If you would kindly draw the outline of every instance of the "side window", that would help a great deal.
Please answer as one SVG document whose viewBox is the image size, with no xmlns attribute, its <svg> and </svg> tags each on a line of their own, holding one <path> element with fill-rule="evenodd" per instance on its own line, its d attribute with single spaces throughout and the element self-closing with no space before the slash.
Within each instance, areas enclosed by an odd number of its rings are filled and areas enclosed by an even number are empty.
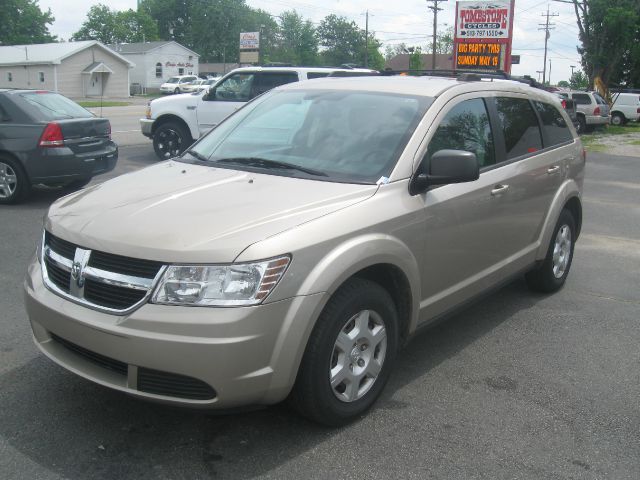
<svg viewBox="0 0 640 480">
<path fill-rule="evenodd" d="M 503 97 L 495 98 L 499 118 L 504 134 L 506 153 L 506 159 L 509 160 L 542 149 L 542 142 L 540 129 L 536 115 L 527 99 Z"/>
<path fill-rule="evenodd" d="M 572 96 L 577 106 L 578 105 L 589 105 L 592 103 L 590 98 L 588 94 L 575 93 Z"/>
<path fill-rule="evenodd" d="M 261 72 L 257 77 L 253 87 L 252 98 L 272 89 L 278 86 L 298 81 L 298 74 L 295 72 Z"/>
<path fill-rule="evenodd" d="M 1 105 L 0 106 L 0 123 L 2 123 L 10 121 L 10 119 L 8 115 L 5 111 Z"/>
<path fill-rule="evenodd" d="M 328 76 L 329 74 L 329 72 L 307 72 L 307 79 L 323 78 Z"/>
<path fill-rule="evenodd" d="M 255 75 L 254 73 L 237 73 L 227 78 L 218 85 L 215 90 L 215 100 L 222 101 L 247 102 L 251 97 L 251 93 Z"/>
<path fill-rule="evenodd" d="M 573 140 L 572 135 L 562 115 L 557 107 L 543 102 L 533 101 L 535 107 L 542 121 L 543 127 L 546 137 L 545 147 L 549 147 Z"/>
<path fill-rule="evenodd" d="M 470 99 L 462 102 L 451 109 L 439 125 L 429 144 L 428 151 L 429 158 L 438 151 L 444 149 L 451 149 L 467 151 L 475 153 L 480 167 L 495 164 L 495 152 L 493 136 L 485 104 L 482 99 Z"/>
<path fill-rule="evenodd" d="M 163 71 L 162 64 L 160 63 L 156 63 L 155 70 L 155 74 L 156 78 L 162 78 L 163 74 L 162 69 Z"/>
</svg>

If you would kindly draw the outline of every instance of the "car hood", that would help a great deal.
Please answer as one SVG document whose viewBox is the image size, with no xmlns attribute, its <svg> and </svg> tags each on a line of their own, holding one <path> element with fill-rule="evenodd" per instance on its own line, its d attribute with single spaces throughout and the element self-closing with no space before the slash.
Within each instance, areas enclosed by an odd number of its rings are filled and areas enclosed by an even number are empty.
<svg viewBox="0 0 640 480">
<path fill-rule="evenodd" d="M 59 199 L 50 207 L 45 227 L 53 234 L 83 247 L 131 257 L 170 262 L 231 262 L 248 246 L 296 226 L 367 199 L 377 191 L 377 185 L 343 184 L 262 174 L 169 161 L 133 173 L 127 174 Z"/>
</svg>

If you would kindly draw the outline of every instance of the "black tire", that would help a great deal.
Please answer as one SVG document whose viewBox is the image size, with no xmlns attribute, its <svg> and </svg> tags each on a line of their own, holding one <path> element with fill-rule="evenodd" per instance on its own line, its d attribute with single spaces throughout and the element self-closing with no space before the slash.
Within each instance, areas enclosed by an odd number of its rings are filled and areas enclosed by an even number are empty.
<svg viewBox="0 0 640 480">
<path fill-rule="evenodd" d="M 79 179 L 71 182 L 67 184 L 64 188 L 69 191 L 75 191 L 81 189 L 91 182 L 92 178 L 93 177 L 88 177 L 90 178 Z"/>
<path fill-rule="evenodd" d="M 623 114 L 619 112 L 616 112 L 612 114 L 611 119 L 611 123 L 612 125 L 621 126 L 625 124 L 626 124 L 626 119 Z"/>
<path fill-rule="evenodd" d="M 180 91 L 179 87 L 177 87 L 175 88 L 173 93 L 175 94 L 179 94 L 180 92 Z"/>
<path fill-rule="evenodd" d="M 340 426 L 356 419 L 371 407 L 382 391 L 393 368 L 398 346 L 398 318 L 394 302 L 387 291 L 378 284 L 368 280 L 353 278 L 346 283 L 331 297 L 320 316 L 311 335 L 302 360 L 294 387 L 289 398 L 289 403 L 302 415 L 318 423 L 329 426 Z M 367 335 L 372 324 L 380 333 L 379 325 L 383 325 L 386 332 L 386 352 L 380 341 L 366 352 L 369 339 L 352 338 L 348 340 L 348 348 L 352 348 L 349 354 L 343 352 L 341 360 L 344 366 L 341 370 L 369 371 L 373 358 L 381 368 L 373 380 L 363 373 L 358 373 L 356 394 L 360 396 L 351 400 L 340 400 L 337 395 L 346 395 L 349 383 L 337 384 L 335 390 L 330 381 L 330 369 L 338 367 L 338 335 L 346 332 L 350 324 L 354 325 L 351 333 L 355 332 L 355 319 L 361 312 L 369 312 L 367 323 Z M 339 393 L 343 386 L 345 393 Z M 367 360 L 361 356 L 369 355 Z"/>
<path fill-rule="evenodd" d="M 585 116 L 579 115 L 577 118 L 577 124 L 576 129 L 577 133 L 582 134 L 586 133 L 587 132 L 587 128 Z"/>
<path fill-rule="evenodd" d="M 153 145 L 156 155 L 162 160 L 166 160 L 178 156 L 193 143 L 190 135 L 184 126 L 178 123 L 172 122 L 166 122 L 159 126 L 153 134 Z"/>
<path fill-rule="evenodd" d="M 527 273 L 525 277 L 529 288 L 535 291 L 546 293 L 551 293 L 559 290 L 564 284 L 569 273 L 573 257 L 576 238 L 576 222 L 569 210 L 564 209 L 561 213 L 552 235 L 545 259 L 539 266 Z M 569 249 L 565 268 L 554 270 L 554 265 L 560 264 L 560 260 L 554 264 L 554 257 L 559 239 L 559 233 L 563 228 L 567 228 L 569 232 L 570 238 L 567 246 L 565 240 L 563 242 Z M 559 256 L 560 259 L 565 257 Z"/>
<path fill-rule="evenodd" d="M 5 155 L 0 155 L 0 204 L 13 204 L 18 203 L 24 200 L 29 196 L 31 189 L 31 184 L 29 179 L 20 162 L 9 156 Z"/>
</svg>

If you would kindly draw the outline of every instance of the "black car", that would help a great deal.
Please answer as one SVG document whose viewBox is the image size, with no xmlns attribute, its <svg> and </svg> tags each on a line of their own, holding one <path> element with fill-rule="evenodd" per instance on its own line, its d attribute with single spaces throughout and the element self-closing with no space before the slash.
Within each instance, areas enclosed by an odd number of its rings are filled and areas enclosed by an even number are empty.
<svg viewBox="0 0 640 480">
<path fill-rule="evenodd" d="M 0 204 L 17 203 L 29 195 L 32 185 L 41 184 L 53 186 L 63 186 L 74 189 L 83 187 L 96 175 L 110 171 L 114 168 L 118 157 L 118 147 L 111 139 L 111 128 L 109 120 L 97 117 L 71 100 L 57 93 L 49 91 L 0 89 Z"/>
</svg>

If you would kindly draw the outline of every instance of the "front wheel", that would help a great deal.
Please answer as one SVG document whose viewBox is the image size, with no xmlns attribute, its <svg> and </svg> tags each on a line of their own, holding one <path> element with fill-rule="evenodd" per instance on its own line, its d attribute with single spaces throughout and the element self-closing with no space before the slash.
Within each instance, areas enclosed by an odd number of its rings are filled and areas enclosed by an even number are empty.
<svg viewBox="0 0 640 480">
<path fill-rule="evenodd" d="M 535 269 L 527 273 L 525 277 L 528 285 L 532 290 L 547 293 L 555 292 L 561 288 L 564 284 L 568 275 L 571 266 L 576 238 L 576 225 L 573 215 L 565 208 L 561 213 L 554 230 L 547 254 L 543 262 Z"/>
<path fill-rule="evenodd" d="M 620 126 L 625 124 L 626 120 L 624 116 L 620 113 L 617 112 L 611 115 L 611 124 L 613 125 Z"/>
<path fill-rule="evenodd" d="M 387 291 L 378 284 L 368 280 L 355 278 L 350 280 L 333 295 L 320 316 L 310 337 L 290 399 L 293 406 L 303 415 L 319 423 L 330 426 L 339 426 L 353 420 L 370 408 L 382 391 L 389 377 L 396 355 L 398 339 L 398 318 L 394 302 Z"/>
<path fill-rule="evenodd" d="M 174 90 L 174 94 L 179 94 L 180 92 L 179 86 L 178 88 L 177 86 Z"/>
<path fill-rule="evenodd" d="M 153 144 L 156 155 L 162 160 L 170 159 L 179 155 L 192 144 L 190 136 L 182 125 L 172 122 L 167 122 L 158 127 L 153 136 Z"/>
</svg>

